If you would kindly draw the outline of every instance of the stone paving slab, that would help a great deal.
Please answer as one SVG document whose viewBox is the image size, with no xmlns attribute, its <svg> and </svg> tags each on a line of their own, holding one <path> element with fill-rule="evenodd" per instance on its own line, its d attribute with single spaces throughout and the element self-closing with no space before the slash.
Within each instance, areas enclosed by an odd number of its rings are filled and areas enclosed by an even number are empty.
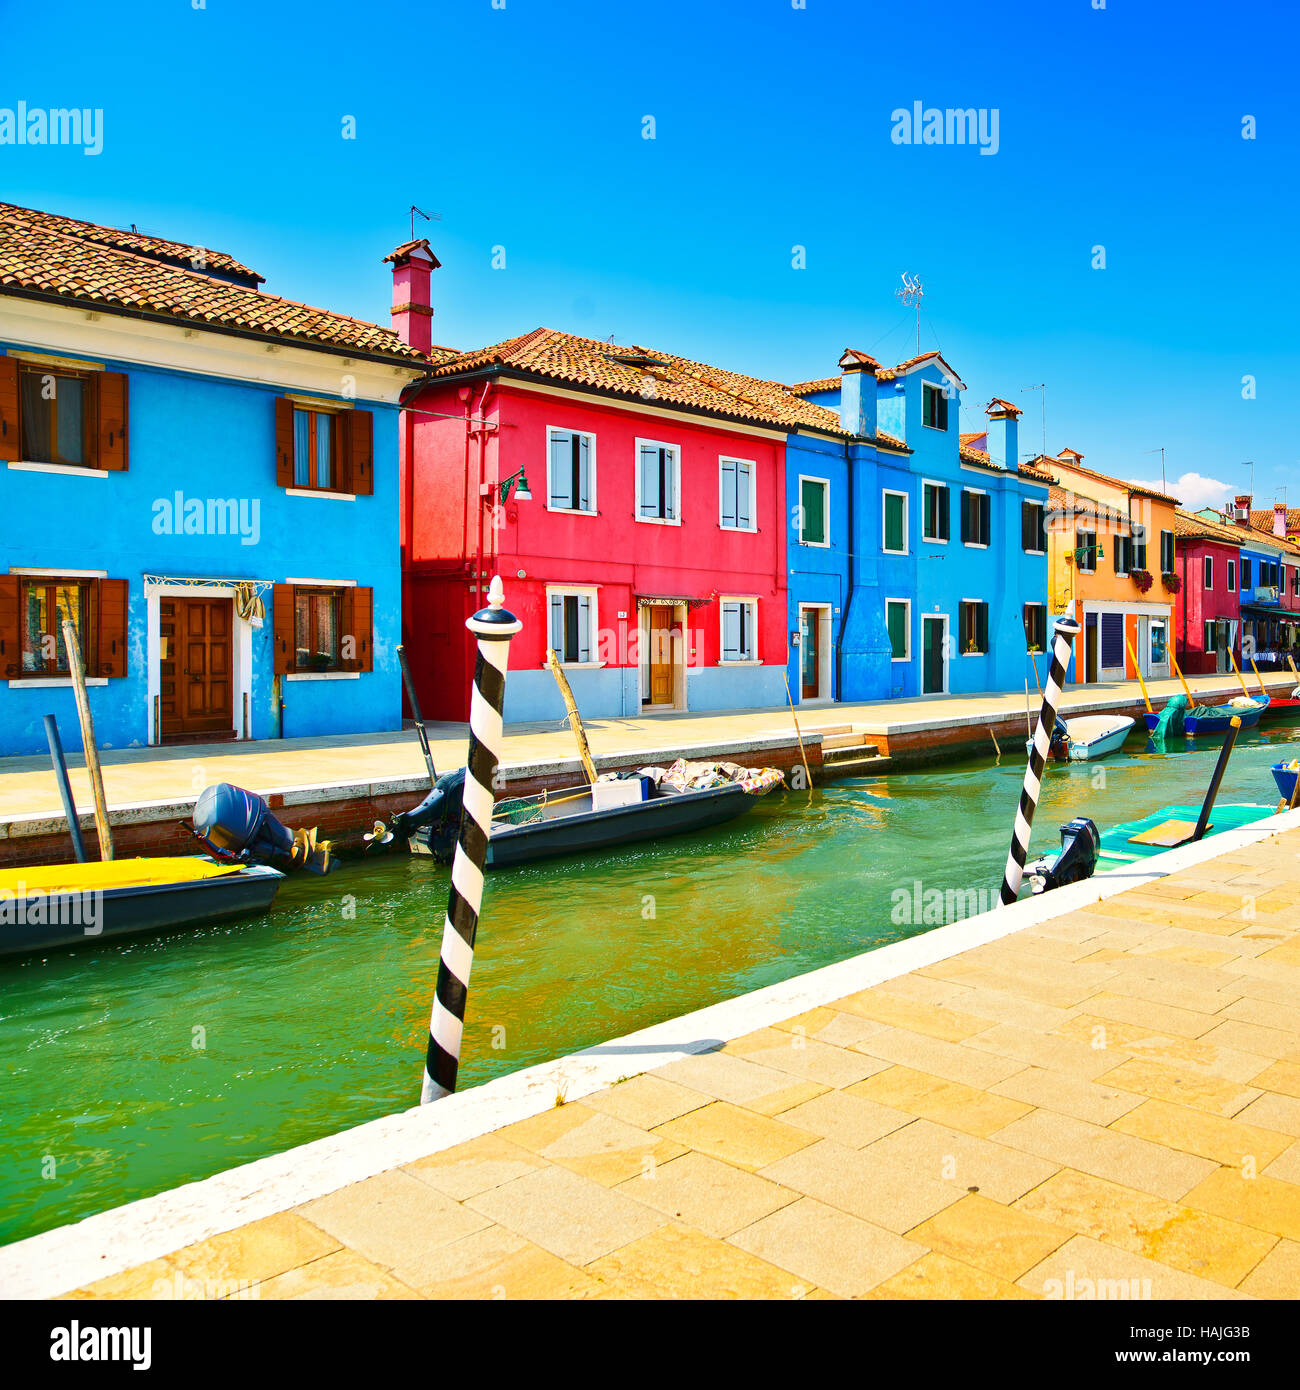
<svg viewBox="0 0 1300 1390">
<path fill-rule="evenodd" d="M 691 1056 L 73 1291 L 73 1298 L 164 1297 L 185 1278 L 237 1297 L 612 1298 L 1300 1298 L 1300 909 L 1273 914 L 1276 1001 L 1245 991 L 1259 960 L 1256 920 L 1241 920 L 1233 876 L 1264 875 L 1300 903 L 1300 829 L 1290 829 L 1189 869 L 1206 898 L 1215 949 L 1156 957 L 1141 927 L 1145 893 L 1134 889 L 831 1002 Z M 1060 943 L 1084 949 L 1083 958 L 1050 955 Z M 1105 960 L 1089 962 L 1087 947 L 1105 939 Z M 1176 902 L 1177 872 L 1162 885 Z"/>
</svg>

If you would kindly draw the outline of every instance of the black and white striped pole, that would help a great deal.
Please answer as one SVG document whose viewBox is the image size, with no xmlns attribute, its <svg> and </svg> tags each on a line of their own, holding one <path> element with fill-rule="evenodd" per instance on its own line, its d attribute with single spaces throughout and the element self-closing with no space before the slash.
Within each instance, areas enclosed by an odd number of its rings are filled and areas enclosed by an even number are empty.
<svg viewBox="0 0 1300 1390">
<path fill-rule="evenodd" d="M 484 867 L 494 807 L 493 785 L 501 751 L 504 693 L 510 640 L 523 626 L 503 605 L 504 594 L 500 578 L 494 576 L 489 587 L 488 606 L 467 619 L 466 626 L 477 637 L 477 653 L 471 699 L 469 747 L 463 793 L 463 808 L 452 869 L 435 996 L 431 1013 L 421 1105 L 455 1092 L 469 981 L 482 897 Z"/>
<path fill-rule="evenodd" d="M 1012 841 L 1000 893 L 1001 904 L 1005 906 L 1017 901 L 1027 857 L 1032 823 L 1041 787 L 1041 780 L 1057 718 L 1057 708 L 1069 663 L 1073 642 L 1079 631 L 1079 624 L 1071 618 L 1062 618 L 1056 622 L 1052 659 L 1044 690 L 1038 721 L 1029 750 L 1028 762 L 1015 821 Z"/>
</svg>

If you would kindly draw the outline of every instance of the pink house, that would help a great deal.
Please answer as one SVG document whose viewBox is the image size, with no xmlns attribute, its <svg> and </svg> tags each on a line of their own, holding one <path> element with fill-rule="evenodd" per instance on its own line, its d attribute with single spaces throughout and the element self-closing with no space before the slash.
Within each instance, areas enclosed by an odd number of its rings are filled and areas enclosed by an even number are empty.
<svg viewBox="0 0 1300 1390">
<path fill-rule="evenodd" d="M 1230 670 L 1228 651 L 1240 665 L 1241 657 L 1240 624 L 1240 535 L 1230 526 L 1179 510 L 1175 514 L 1176 569 L 1181 585 L 1175 601 L 1175 636 L 1178 664 L 1185 674 L 1211 674 Z"/>
</svg>

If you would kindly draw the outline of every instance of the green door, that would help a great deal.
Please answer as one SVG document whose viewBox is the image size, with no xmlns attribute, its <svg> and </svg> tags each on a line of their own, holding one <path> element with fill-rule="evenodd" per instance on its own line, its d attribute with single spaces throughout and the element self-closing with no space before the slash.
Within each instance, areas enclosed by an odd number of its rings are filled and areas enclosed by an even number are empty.
<svg viewBox="0 0 1300 1390">
<path fill-rule="evenodd" d="M 946 623 L 945 618 L 924 616 L 922 621 L 923 633 L 922 694 L 943 693 L 945 689 L 945 660 L 944 639 Z"/>
</svg>

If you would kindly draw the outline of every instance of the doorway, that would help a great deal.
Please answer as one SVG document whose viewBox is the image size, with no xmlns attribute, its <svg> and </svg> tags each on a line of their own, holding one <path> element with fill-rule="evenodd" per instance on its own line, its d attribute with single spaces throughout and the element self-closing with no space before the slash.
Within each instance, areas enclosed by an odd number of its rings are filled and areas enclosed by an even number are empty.
<svg viewBox="0 0 1300 1390">
<path fill-rule="evenodd" d="M 1097 614 L 1088 612 L 1085 619 L 1085 647 L 1084 682 L 1090 684 L 1098 681 L 1098 629 Z"/>
<path fill-rule="evenodd" d="M 641 659 L 641 705 L 646 710 L 666 710 L 679 708 L 680 694 L 678 671 L 681 641 L 677 623 L 677 605 L 647 603 L 641 608 L 640 637 L 642 646 Z"/>
<path fill-rule="evenodd" d="M 234 739 L 232 659 L 233 604 L 230 598 L 190 597 L 161 598 L 159 609 L 159 653 L 161 742 L 168 744 Z"/>
<path fill-rule="evenodd" d="M 829 633 L 831 618 L 830 605 L 799 605 L 799 664 L 801 701 L 828 698 L 831 694 L 829 677 L 830 655 Z"/>
<path fill-rule="evenodd" d="M 941 694 L 948 692 L 947 649 L 947 630 L 948 620 L 946 615 L 922 615 L 922 694 Z"/>
</svg>

